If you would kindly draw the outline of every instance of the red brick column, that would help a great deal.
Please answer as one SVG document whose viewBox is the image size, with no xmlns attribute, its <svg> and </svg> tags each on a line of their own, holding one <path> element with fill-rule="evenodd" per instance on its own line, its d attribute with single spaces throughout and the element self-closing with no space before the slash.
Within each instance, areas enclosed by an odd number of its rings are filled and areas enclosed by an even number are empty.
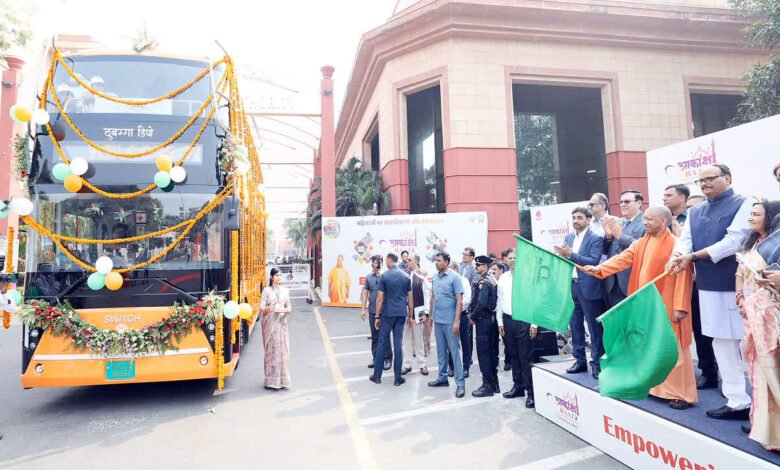
<svg viewBox="0 0 780 470">
<path fill-rule="evenodd" d="M 646 152 L 642 151 L 617 151 L 606 154 L 608 182 L 608 187 L 610 203 L 610 211 L 612 215 L 621 216 L 617 202 L 622 191 L 629 190 L 638 190 L 644 195 L 645 201 L 643 205 L 643 209 L 647 207 L 647 201 L 649 200 L 647 179 Z"/>
<path fill-rule="evenodd" d="M 390 194 L 391 200 L 391 209 L 388 214 L 410 214 L 410 194 L 408 168 L 408 160 L 404 159 L 392 159 L 382 168 L 381 173 L 384 191 Z"/>
<path fill-rule="evenodd" d="M 22 125 L 16 124 L 9 116 L 9 109 L 16 104 L 21 72 L 25 62 L 17 57 L 9 56 L 6 59 L 9 69 L 2 72 L 2 87 L 0 93 L 0 200 L 7 200 L 12 196 L 18 194 L 18 188 L 15 175 L 16 175 L 15 158 L 11 147 L 14 134 L 23 132 Z M 14 211 L 7 217 L 0 220 L 0 234 L 5 235 L 9 226 L 18 227 L 18 217 Z M 23 103 L 28 106 L 32 103 Z"/>
<path fill-rule="evenodd" d="M 452 148 L 444 151 L 445 188 L 445 203 L 447 212 L 487 211 L 488 217 L 488 251 L 497 253 L 516 244 L 513 234 L 519 233 L 519 212 L 517 190 L 516 152 L 514 148 Z"/>
</svg>

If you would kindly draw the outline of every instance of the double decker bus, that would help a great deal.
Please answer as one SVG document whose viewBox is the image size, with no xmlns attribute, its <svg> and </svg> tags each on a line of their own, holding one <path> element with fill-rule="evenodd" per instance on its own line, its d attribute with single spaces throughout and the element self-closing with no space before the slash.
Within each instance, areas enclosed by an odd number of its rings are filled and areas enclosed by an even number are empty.
<svg viewBox="0 0 780 470">
<path fill-rule="evenodd" d="M 29 216 L 39 227 L 29 231 L 25 300 L 57 305 L 68 303 L 80 318 L 103 332 L 141 330 L 169 318 L 175 306 L 192 306 L 209 294 L 251 304 L 252 316 L 202 322 L 165 352 L 114 355 L 76 346 L 68 332 L 23 326 L 21 385 L 28 387 L 90 385 L 217 378 L 232 375 L 257 318 L 265 268 L 265 206 L 261 192 L 262 176 L 259 163 L 239 174 L 224 164 L 224 149 L 244 143 L 256 163 L 257 157 L 243 115 L 229 56 L 220 61 L 156 55 L 99 52 L 61 55 L 55 50 L 49 77 L 41 95 L 49 115 L 49 126 L 35 129 L 29 176 L 29 192 L 35 211 Z M 135 193 L 155 183 L 157 158 L 165 153 L 175 162 L 185 156 L 186 179 L 133 197 L 105 197 Z M 104 256 L 110 258 L 114 269 L 143 266 L 123 273 L 119 290 L 89 287 L 89 267 Z M 76 192 L 69 191 L 55 175 L 55 165 L 78 157 L 88 161 L 88 171 L 81 176 L 84 185 Z M 159 151 L 135 158 L 121 158 L 98 148 L 125 155 L 143 152 L 169 141 L 186 127 L 181 135 Z M 112 101 L 93 94 L 94 89 L 126 102 Z M 140 107 L 128 101 L 161 99 Z M 186 224 L 173 230 L 168 229 L 196 219 L 185 236 Z M 51 233 L 67 237 L 53 240 Z"/>
</svg>

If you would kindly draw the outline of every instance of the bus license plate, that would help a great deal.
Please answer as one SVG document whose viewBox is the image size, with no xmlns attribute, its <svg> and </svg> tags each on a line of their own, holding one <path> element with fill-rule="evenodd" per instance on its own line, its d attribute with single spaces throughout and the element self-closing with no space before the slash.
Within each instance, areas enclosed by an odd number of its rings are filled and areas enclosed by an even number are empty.
<svg viewBox="0 0 780 470">
<path fill-rule="evenodd" d="M 131 360 L 126 361 L 112 361 L 106 362 L 106 380 L 130 380 L 135 378 L 135 363 Z"/>
</svg>

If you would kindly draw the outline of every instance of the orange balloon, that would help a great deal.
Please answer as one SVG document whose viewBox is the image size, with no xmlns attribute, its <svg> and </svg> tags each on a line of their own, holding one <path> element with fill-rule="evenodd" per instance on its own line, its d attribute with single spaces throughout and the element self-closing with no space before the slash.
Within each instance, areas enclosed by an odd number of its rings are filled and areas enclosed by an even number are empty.
<svg viewBox="0 0 780 470">
<path fill-rule="evenodd" d="M 106 275 L 105 280 L 105 284 L 108 289 L 113 290 L 117 290 L 121 288 L 123 284 L 123 279 L 120 273 L 113 271 Z"/>
<path fill-rule="evenodd" d="M 240 318 L 244 319 L 248 319 L 250 318 L 252 314 L 252 310 L 251 306 L 247 303 L 241 303 L 239 306 L 239 314 Z"/>
<path fill-rule="evenodd" d="M 82 178 L 79 175 L 71 174 L 65 178 L 64 182 L 64 186 L 68 191 L 73 192 L 78 192 L 82 188 L 83 184 Z"/>
<path fill-rule="evenodd" d="M 157 168 L 161 171 L 168 172 L 172 169 L 173 163 L 172 159 L 169 155 L 163 154 L 158 156 L 156 160 L 156 164 Z"/>
<path fill-rule="evenodd" d="M 21 106 L 16 106 L 15 111 L 15 117 L 18 121 L 23 122 L 28 122 L 32 119 L 33 111 L 29 107 Z"/>
</svg>

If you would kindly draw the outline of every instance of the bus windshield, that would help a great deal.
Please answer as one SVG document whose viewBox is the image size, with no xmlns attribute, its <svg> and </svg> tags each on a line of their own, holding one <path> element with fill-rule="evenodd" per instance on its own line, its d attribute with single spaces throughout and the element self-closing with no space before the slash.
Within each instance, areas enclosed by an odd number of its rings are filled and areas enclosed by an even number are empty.
<svg viewBox="0 0 780 470">
<path fill-rule="evenodd" d="M 36 210 L 35 219 L 53 233 L 78 238 L 108 240 L 133 237 L 159 231 L 190 219 L 215 197 L 211 193 L 152 193 L 130 200 L 105 198 L 96 194 L 47 193 L 39 191 L 34 197 Z M 149 265 L 146 269 L 171 270 L 200 269 L 224 269 L 222 253 L 223 227 L 221 209 L 217 208 L 199 220 L 185 238 L 159 260 Z M 109 256 L 113 261 L 115 269 L 137 265 L 164 251 L 186 227 L 140 241 L 117 244 L 88 244 L 75 241 L 62 241 L 72 255 L 93 266 L 99 256 Z M 41 236 L 31 230 L 27 264 L 29 271 L 46 272 L 69 272 L 82 271 L 81 267 L 55 245 L 50 238 Z"/>
<path fill-rule="evenodd" d="M 108 95 L 131 100 L 150 99 L 165 95 L 191 81 L 209 65 L 208 61 L 198 61 L 145 56 L 77 56 L 63 58 L 70 69 L 91 87 Z M 225 72 L 224 63 L 214 69 L 212 76 L 208 74 L 188 89 L 177 96 L 144 106 L 134 106 L 114 102 L 95 96 L 79 84 L 62 66 L 58 65 L 54 78 L 54 87 L 58 98 L 66 113 L 118 113 L 190 116 L 196 113 Z M 49 112 L 57 112 L 50 97 Z"/>
</svg>

